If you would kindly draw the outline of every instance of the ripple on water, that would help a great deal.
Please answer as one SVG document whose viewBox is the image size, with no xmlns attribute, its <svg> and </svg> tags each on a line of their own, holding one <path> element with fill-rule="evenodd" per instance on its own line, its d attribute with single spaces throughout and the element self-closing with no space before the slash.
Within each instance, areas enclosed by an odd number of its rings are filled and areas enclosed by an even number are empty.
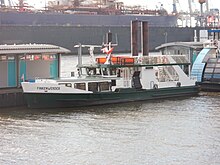
<svg viewBox="0 0 220 165">
<path fill-rule="evenodd" d="M 140 102 L 125 104 L 112 105 L 67 109 L 45 110 L 42 111 L 26 109 L 26 108 L 6 110 L 0 113 L 0 164 L 101 164 L 130 164 L 134 165 L 147 164 L 212 164 L 220 164 L 220 124 L 219 95 L 203 95 L 186 99 L 174 99 L 151 102 Z"/>
</svg>

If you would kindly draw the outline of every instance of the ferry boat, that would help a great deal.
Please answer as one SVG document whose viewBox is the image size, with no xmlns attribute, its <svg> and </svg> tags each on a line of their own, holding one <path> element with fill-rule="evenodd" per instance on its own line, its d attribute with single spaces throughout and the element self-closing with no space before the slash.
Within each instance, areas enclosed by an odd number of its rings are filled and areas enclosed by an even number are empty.
<svg viewBox="0 0 220 165">
<path fill-rule="evenodd" d="M 190 65 L 190 63 L 184 55 L 177 55 L 174 56 L 170 55 L 163 55 L 135 56 L 112 55 L 113 46 L 112 48 L 110 44 L 105 50 L 108 56 L 95 57 L 93 53 L 94 46 L 88 45 L 81 45 L 77 45 L 79 52 L 77 71 L 74 76 L 70 78 L 48 79 L 37 79 L 33 82 L 23 82 L 21 83 L 25 97 L 27 101 L 28 107 L 33 108 L 73 107 L 82 106 L 87 106 L 131 102 L 136 101 L 153 100 L 169 98 L 174 98 L 186 96 L 192 96 L 197 95 L 199 91 L 197 86 L 195 85 L 195 81 L 185 74 L 181 66 Z M 90 57 L 91 59 L 89 64 L 83 63 L 81 53 L 82 47 L 86 47 L 90 46 Z"/>
</svg>

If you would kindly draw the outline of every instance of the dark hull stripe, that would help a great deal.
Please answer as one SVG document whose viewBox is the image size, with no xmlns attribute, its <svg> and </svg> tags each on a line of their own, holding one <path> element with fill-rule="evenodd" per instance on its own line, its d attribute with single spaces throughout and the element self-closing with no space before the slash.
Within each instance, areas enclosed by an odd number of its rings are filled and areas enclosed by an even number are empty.
<svg viewBox="0 0 220 165">
<path fill-rule="evenodd" d="M 120 92 L 109 92 L 101 93 L 79 94 L 64 94 L 46 93 L 40 94 L 42 93 L 26 93 L 24 94 L 28 104 L 28 107 L 33 108 L 41 108 L 64 107 L 74 107 L 81 106 L 98 105 L 118 103 L 121 103 L 137 101 L 152 100 L 159 99 L 172 98 L 189 96 L 193 96 L 199 93 L 198 87 L 192 86 L 189 87 L 182 87 L 166 88 L 147 90 L 142 90 L 136 91 L 132 89 L 133 90 L 124 90 Z"/>
</svg>

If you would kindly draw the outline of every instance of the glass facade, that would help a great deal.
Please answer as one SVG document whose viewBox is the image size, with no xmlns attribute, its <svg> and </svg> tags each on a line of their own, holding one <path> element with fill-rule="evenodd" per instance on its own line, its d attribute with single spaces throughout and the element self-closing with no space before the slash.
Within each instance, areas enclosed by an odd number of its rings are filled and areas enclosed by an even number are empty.
<svg viewBox="0 0 220 165">
<path fill-rule="evenodd" d="M 210 58 L 207 62 L 205 68 L 203 76 L 203 81 L 218 82 L 220 82 L 220 59 L 216 58 Z"/>
<path fill-rule="evenodd" d="M 11 55 L 0 55 L 0 88 L 15 87 L 19 86 L 19 84 L 23 81 L 30 81 L 36 78 L 36 77 L 43 78 L 49 78 L 54 79 L 58 77 L 59 71 L 59 66 L 58 68 L 59 62 L 58 55 L 56 54 L 30 54 L 22 55 L 15 54 Z"/>
<path fill-rule="evenodd" d="M 8 86 L 11 87 L 16 87 L 17 83 L 16 76 L 17 68 L 16 61 L 14 56 L 8 56 Z"/>
<path fill-rule="evenodd" d="M 206 50 L 206 48 L 202 50 L 197 57 L 192 67 L 191 73 L 191 77 L 196 78 L 197 82 L 201 82 L 202 80 L 202 76 L 205 65 L 204 60 L 206 57 L 207 56 L 208 56 L 210 49 L 207 48 Z"/>
<path fill-rule="evenodd" d="M 17 82 L 16 75 L 17 69 L 16 71 L 17 67 L 15 57 L 14 55 L 8 55 L 10 56 L 4 55 L 0 55 L 0 88 L 11 87 L 15 87 L 17 86 Z"/>
<path fill-rule="evenodd" d="M 33 81 L 36 77 L 43 78 L 49 78 L 54 79 L 58 77 L 58 57 L 57 55 L 39 54 L 31 54 L 27 55 L 20 55 L 19 58 L 19 69 L 20 67 L 19 74 L 20 79 L 19 83 L 22 81 Z"/>
</svg>

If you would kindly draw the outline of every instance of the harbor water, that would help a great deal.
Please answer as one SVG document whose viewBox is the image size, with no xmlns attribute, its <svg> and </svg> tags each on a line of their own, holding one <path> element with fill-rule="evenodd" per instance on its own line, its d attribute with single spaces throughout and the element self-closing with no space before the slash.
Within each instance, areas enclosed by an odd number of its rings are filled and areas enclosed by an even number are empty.
<svg viewBox="0 0 220 165">
<path fill-rule="evenodd" d="M 9 165 L 13 164 L 24 165 L 48 164 L 55 165 L 130 165 L 169 165 L 216 165 L 220 164 L 220 97 L 220 93 L 202 93 L 197 97 L 141 102 L 76 108 L 58 109 L 28 109 L 25 107 L 1 109 L 0 114 L 0 165 Z M 62 57 L 62 75 L 67 77 L 74 68 L 73 61 L 77 61 L 75 57 Z"/>
</svg>

